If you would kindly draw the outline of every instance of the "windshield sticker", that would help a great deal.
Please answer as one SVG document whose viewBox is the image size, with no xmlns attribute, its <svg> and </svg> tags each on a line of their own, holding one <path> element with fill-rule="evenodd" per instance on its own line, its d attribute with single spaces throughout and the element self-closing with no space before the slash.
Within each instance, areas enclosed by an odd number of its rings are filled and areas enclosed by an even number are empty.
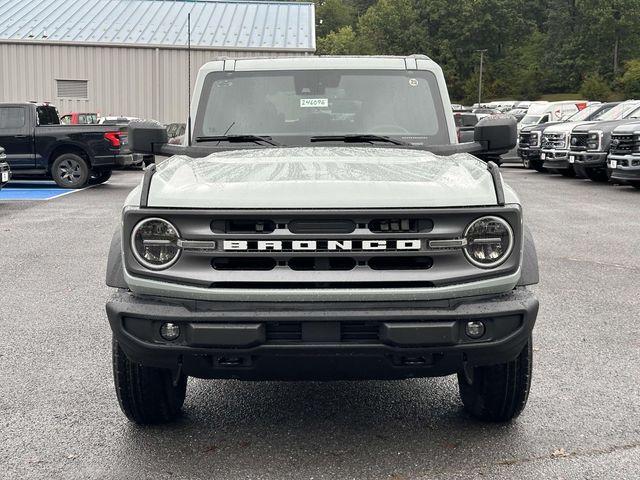
<svg viewBox="0 0 640 480">
<path fill-rule="evenodd" d="M 329 105 L 328 98 L 300 98 L 300 108 L 327 108 Z"/>
<path fill-rule="evenodd" d="M 418 84 L 418 80 L 414 78 L 410 78 L 412 79 L 409 79 L 409 85 L 413 87 L 416 87 Z"/>
</svg>

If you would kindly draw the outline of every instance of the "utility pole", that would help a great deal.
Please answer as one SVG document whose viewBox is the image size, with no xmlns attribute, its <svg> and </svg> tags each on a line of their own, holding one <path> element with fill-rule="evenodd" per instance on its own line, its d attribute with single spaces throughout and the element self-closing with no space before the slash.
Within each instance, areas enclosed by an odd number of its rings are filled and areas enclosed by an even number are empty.
<svg viewBox="0 0 640 480">
<path fill-rule="evenodd" d="M 481 49 L 479 50 L 475 50 L 475 52 L 480 53 L 480 65 L 479 74 L 478 95 L 478 104 L 481 104 L 482 92 L 482 88 L 483 66 L 483 60 L 484 54 L 489 50 L 485 49 Z"/>
</svg>

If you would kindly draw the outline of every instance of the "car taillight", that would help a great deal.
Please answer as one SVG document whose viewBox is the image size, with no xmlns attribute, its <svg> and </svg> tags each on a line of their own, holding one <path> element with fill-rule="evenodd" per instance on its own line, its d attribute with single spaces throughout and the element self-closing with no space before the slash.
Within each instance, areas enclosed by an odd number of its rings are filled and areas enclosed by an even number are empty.
<svg viewBox="0 0 640 480">
<path fill-rule="evenodd" d="M 104 134 L 104 138 L 108 141 L 112 147 L 120 147 L 121 145 L 121 132 L 108 132 Z"/>
</svg>

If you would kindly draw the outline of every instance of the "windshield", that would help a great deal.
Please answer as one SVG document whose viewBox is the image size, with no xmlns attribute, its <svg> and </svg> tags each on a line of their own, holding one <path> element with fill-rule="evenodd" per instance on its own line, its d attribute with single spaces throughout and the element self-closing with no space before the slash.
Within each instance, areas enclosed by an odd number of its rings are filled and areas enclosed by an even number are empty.
<svg viewBox="0 0 640 480">
<path fill-rule="evenodd" d="M 614 107 L 599 118 L 600 121 L 606 121 L 617 120 L 625 118 L 633 112 L 640 106 L 640 102 L 635 101 L 633 102 L 624 102 Z"/>
<path fill-rule="evenodd" d="M 540 120 L 541 116 L 539 115 L 527 115 L 523 117 L 523 118 L 520 122 L 521 126 L 533 125 L 538 123 Z"/>
<path fill-rule="evenodd" d="M 316 136 L 371 135 L 389 136 L 418 145 L 450 144 L 445 113 L 435 75 L 428 71 L 380 70 L 308 70 L 300 71 L 216 72 L 208 75 L 205 80 L 194 127 L 194 138 L 205 137 L 249 135 L 268 136 L 285 145 L 306 145 Z"/>
<path fill-rule="evenodd" d="M 571 115 L 567 120 L 571 122 L 582 121 L 587 120 L 594 112 L 603 107 L 599 104 L 595 105 L 588 106 L 581 110 Z M 603 110 L 603 112 L 607 110 Z"/>
</svg>

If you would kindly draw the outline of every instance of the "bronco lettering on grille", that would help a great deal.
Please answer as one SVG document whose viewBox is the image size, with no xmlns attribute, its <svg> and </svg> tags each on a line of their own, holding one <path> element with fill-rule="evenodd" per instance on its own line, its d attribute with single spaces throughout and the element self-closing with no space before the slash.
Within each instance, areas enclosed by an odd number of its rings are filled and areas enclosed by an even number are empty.
<svg viewBox="0 0 640 480">
<path fill-rule="evenodd" d="M 406 240 L 403 239 L 399 240 L 225 240 L 222 248 L 226 251 L 359 251 L 382 250 L 420 250 L 421 246 L 421 240 Z"/>
</svg>

